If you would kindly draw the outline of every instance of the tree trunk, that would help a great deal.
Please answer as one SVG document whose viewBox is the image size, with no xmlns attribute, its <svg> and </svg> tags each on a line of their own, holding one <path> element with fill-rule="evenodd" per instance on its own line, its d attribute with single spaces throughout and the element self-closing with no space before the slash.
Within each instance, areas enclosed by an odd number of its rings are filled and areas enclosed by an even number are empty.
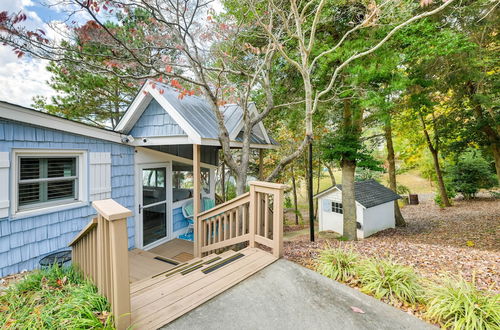
<svg viewBox="0 0 500 330">
<path fill-rule="evenodd" d="M 311 139 L 309 146 L 307 171 L 308 175 L 308 201 L 309 207 L 310 241 L 314 242 L 315 238 L 314 231 L 314 212 L 313 189 L 313 148 L 312 141 Z"/>
<path fill-rule="evenodd" d="M 236 195 L 239 196 L 245 193 L 246 183 L 247 177 L 247 173 L 242 171 L 240 171 L 236 177 Z"/>
<path fill-rule="evenodd" d="M 438 187 L 441 198 L 442 201 L 445 207 L 450 207 L 451 205 L 446 190 L 443 178 L 442 173 L 439 162 L 438 151 L 436 150 L 431 150 L 431 153 L 433 157 L 433 160 L 436 173 L 438 182 Z"/>
<path fill-rule="evenodd" d="M 316 193 L 317 195 L 320 191 L 321 173 L 322 166 L 320 161 L 318 159 L 318 163 L 317 182 L 317 186 Z M 315 219 L 318 219 L 318 215 L 319 203 L 317 199 L 315 201 L 315 211 L 314 215 Z"/>
<path fill-rule="evenodd" d="M 497 178 L 497 179 L 500 184 L 500 145 L 496 144 L 492 144 L 492 151 L 494 158 L 496 170 Z"/>
<path fill-rule="evenodd" d="M 395 160 L 395 156 L 392 137 L 392 132 L 391 119 L 388 117 L 384 126 L 387 151 L 388 170 L 389 178 L 389 183 L 390 189 L 397 193 L 396 171 Z M 395 221 L 395 225 L 398 227 L 405 227 L 406 223 L 404 217 L 403 217 L 397 201 L 394 201 Z"/>
<path fill-rule="evenodd" d="M 223 160 L 222 167 L 222 179 L 221 177 L 222 183 L 222 197 L 224 203 L 226 200 L 226 189 L 225 182 L 226 184 L 225 175 L 225 164 Z"/>
<path fill-rule="evenodd" d="M 495 118 L 492 114 L 489 121 L 483 113 L 483 108 L 481 104 L 477 102 L 475 97 L 477 93 L 478 89 L 478 85 L 473 82 L 468 82 L 468 92 L 471 100 L 474 104 L 473 108 L 476 115 L 478 122 L 482 123 L 481 129 L 485 135 L 491 147 L 493 156 L 494 158 L 497 177 L 498 182 L 500 183 L 500 135 L 498 131 L 498 126 L 487 124 L 490 122 L 494 124 L 495 122 Z"/>
<path fill-rule="evenodd" d="M 427 144 L 433 158 L 434 166 L 438 182 L 438 188 L 444 207 L 450 207 L 451 205 L 446 190 L 444 183 L 440 166 L 439 161 L 438 151 L 439 151 L 438 145 L 439 141 L 436 131 L 435 134 L 435 147 L 433 144 L 424 119 L 422 115 L 423 114 L 419 114 Z"/>
<path fill-rule="evenodd" d="M 325 164 L 325 166 L 327 169 L 328 170 L 331 181 L 332 186 L 335 186 L 336 185 L 336 181 L 333 171 L 332 167 L 328 164 Z"/>
<path fill-rule="evenodd" d="M 348 240 L 357 240 L 357 226 L 356 207 L 354 187 L 355 175 L 355 170 L 356 166 L 354 161 L 350 160 L 342 160 L 341 164 L 342 170 L 342 193 L 343 215 L 343 236 Z"/>
<path fill-rule="evenodd" d="M 298 208 L 298 204 L 297 200 L 298 200 L 297 196 L 296 181 L 293 164 L 291 167 L 292 180 L 293 194 L 294 202 L 295 220 L 295 224 L 298 225 L 299 223 Z"/>
</svg>

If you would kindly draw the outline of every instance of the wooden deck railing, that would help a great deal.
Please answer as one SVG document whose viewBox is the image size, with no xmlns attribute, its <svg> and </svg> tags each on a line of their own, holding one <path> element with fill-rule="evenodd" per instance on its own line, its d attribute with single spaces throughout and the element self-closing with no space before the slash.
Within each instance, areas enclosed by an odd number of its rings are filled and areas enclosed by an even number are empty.
<svg viewBox="0 0 500 330">
<path fill-rule="evenodd" d="M 110 198 L 106 200 L 96 201 L 92 203 L 98 214 L 73 240 L 69 245 L 72 249 L 72 261 L 82 272 L 96 284 L 100 293 L 106 297 L 110 303 L 115 320 L 115 326 L 119 329 L 126 329 L 130 324 L 130 298 L 128 250 L 127 217 L 131 216 L 132 212 Z"/>
<path fill-rule="evenodd" d="M 244 194 L 197 215 L 196 222 L 198 237 L 195 237 L 195 242 L 198 246 L 199 255 L 248 241 L 250 247 L 254 247 L 256 242 L 272 249 L 274 255 L 278 258 L 282 256 L 283 244 L 283 195 L 286 185 L 265 182 L 253 181 L 250 185 L 250 192 Z"/>
</svg>

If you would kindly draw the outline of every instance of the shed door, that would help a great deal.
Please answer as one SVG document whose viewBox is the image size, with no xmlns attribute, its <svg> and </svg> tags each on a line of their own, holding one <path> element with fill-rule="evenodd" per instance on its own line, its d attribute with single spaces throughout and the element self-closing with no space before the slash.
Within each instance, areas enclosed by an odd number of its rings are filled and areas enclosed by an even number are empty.
<svg viewBox="0 0 500 330">
<path fill-rule="evenodd" d="M 156 168 L 146 168 L 142 169 L 142 224 L 143 246 L 149 245 L 167 237 L 168 233 L 167 224 L 167 184 L 168 180 L 166 179 L 167 173 L 167 167 L 158 167 Z"/>
</svg>

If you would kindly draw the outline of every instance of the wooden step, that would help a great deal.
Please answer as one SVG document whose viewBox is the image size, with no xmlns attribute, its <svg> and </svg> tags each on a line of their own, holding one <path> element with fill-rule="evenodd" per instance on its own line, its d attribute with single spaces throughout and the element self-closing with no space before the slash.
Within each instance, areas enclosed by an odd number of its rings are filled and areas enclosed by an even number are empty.
<svg viewBox="0 0 500 330">
<path fill-rule="evenodd" d="M 244 256 L 229 263 L 207 274 L 198 270 L 187 275 L 178 277 L 174 280 L 170 279 L 155 284 L 146 289 L 132 295 L 131 299 L 132 313 L 132 327 L 140 329 L 155 329 L 168 323 L 193 309 L 260 270 L 276 260 L 274 256 L 262 250 L 254 248 L 248 248 L 240 251 Z"/>
</svg>

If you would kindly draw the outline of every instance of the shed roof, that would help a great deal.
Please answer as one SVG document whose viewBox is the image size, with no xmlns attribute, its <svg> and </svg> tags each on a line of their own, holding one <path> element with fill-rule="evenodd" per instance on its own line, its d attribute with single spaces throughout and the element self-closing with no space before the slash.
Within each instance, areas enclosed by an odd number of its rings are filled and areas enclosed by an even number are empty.
<svg viewBox="0 0 500 330">
<path fill-rule="evenodd" d="M 395 193 L 390 189 L 386 187 L 374 180 L 363 181 L 355 182 L 354 186 L 355 190 L 355 197 L 356 201 L 366 208 L 370 208 L 379 205 L 396 200 L 401 198 L 401 196 Z M 331 192 L 336 189 L 342 191 L 342 185 L 338 184 L 327 189 L 321 192 L 314 196 L 314 198 L 318 198 L 323 196 Z"/>
</svg>

